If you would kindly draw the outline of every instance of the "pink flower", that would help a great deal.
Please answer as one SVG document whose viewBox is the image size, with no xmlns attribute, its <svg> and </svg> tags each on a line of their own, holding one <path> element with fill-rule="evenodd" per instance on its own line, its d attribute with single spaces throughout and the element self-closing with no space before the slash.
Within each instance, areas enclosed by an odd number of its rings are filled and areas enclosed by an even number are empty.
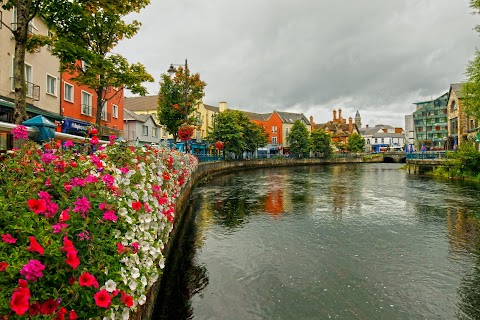
<svg viewBox="0 0 480 320">
<path fill-rule="evenodd" d="M 37 242 L 35 237 L 33 236 L 29 236 L 30 244 L 28 248 L 25 250 L 32 252 L 36 252 L 43 256 L 44 253 L 44 248 Z"/>
<path fill-rule="evenodd" d="M 68 228 L 68 224 L 62 223 L 58 223 L 53 225 L 52 226 L 53 232 L 54 234 L 59 233 L 63 230 L 61 229 Z"/>
<path fill-rule="evenodd" d="M 97 145 L 99 142 L 99 140 L 97 136 L 93 136 L 90 141 L 91 144 L 93 145 Z"/>
<path fill-rule="evenodd" d="M 111 185 L 112 187 L 115 181 L 115 178 L 111 175 L 110 174 L 106 174 L 102 176 L 102 180 L 106 185 L 111 187 Z"/>
<path fill-rule="evenodd" d="M 74 202 L 75 207 L 73 211 L 75 212 L 79 212 L 84 214 L 88 213 L 91 208 L 90 203 L 86 197 L 85 196 L 81 198 L 77 198 L 77 201 Z"/>
<path fill-rule="evenodd" d="M 96 305 L 100 307 L 107 308 L 110 306 L 111 302 L 111 298 L 107 290 L 103 289 L 95 294 L 94 297 Z"/>
<path fill-rule="evenodd" d="M 50 187 L 52 186 L 50 178 L 47 178 L 45 182 L 45 186 Z"/>
<path fill-rule="evenodd" d="M 75 177 L 70 180 L 70 184 L 73 186 L 83 186 L 81 187 L 85 186 L 85 180 L 77 177 Z"/>
<path fill-rule="evenodd" d="M 121 167 L 120 170 L 123 174 L 125 174 L 129 172 L 129 169 L 125 167 Z"/>
<path fill-rule="evenodd" d="M 124 253 L 126 251 L 126 247 L 121 244 L 122 243 L 117 243 L 117 253 L 120 254 Z"/>
<path fill-rule="evenodd" d="M 113 210 L 108 210 L 104 212 L 103 218 L 104 220 L 116 222 L 118 218 Z"/>
<path fill-rule="evenodd" d="M 27 127 L 23 125 L 19 125 L 12 129 L 11 134 L 13 135 L 13 139 L 16 140 L 27 140 L 28 138 L 28 134 Z"/>
<path fill-rule="evenodd" d="M 64 182 L 64 188 L 67 193 L 71 191 L 73 187 L 72 185 L 67 183 L 68 182 Z"/>
<path fill-rule="evenodd" d="M 130 245 L 133 247 L 134 251 L 134 253 L 137 253 L 139 249 L 139 243 L 137 242 L 135 242 Z"/>
<path fill-rule="evenodd" d="M 3 242 L 12 244 L 16 243 L 17 239 L 13 238 L 10 234 L 3 234 L 1 235 L 2 239 Z"/>
<path fill-rule="evenodd" d="M 90 175 L 86 177 L 85 181 L 88 183 L 94 183 L 98 182 L 98 178 L 97 177 L 93 175 Z"/>
<path fill-rule="evenodd" d="M 64 222 L 69 220 L 70 219 L 69 214 L 69 209 L 66 209 L 62 211 L 59 218 L 59 222 Z"/>
<path fill-rule="evenodd" d="M 44 276 L 42 271 L 46 268 L 45 267 L 39 260 L 31 260 L 26 264 L 24 265 L 20 271 L 20 275 L 21 273 L 27 280 L 35 282 L 40 278 Z"/>
<path fill-rule="evenodd" d="M 49 152 L 41 154 L 41 158 L 42 162 L 43 162 L 48 165 L 49 164 L 55 160 L 57 158 L 51 153 Z"/>
<path fill-rule="evenodd" d="M 74 145 L 74 143 L 70 140 L 68 140 L 64 142 L 64 146 L 67 147 L 73 147 Z"/>
<path fill-rule="evenodd" d="M 90 239 L 89 234 L 89 232 L 88 231 L 84 231 L 76 235 L 80 238 L 81 241 L 88 240 Z"/>
<path fill-rule="evenodd" d="M 109 141 L 113 143 L 117 138 L 117 136 L 115 135 L 110 135 L 109 137 Z"/>
</svg>

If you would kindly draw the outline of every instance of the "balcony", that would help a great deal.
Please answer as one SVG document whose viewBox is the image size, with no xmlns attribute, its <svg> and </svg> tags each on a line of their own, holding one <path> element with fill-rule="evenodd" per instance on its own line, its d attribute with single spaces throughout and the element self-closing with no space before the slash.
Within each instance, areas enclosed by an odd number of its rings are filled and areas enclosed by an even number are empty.
<svg viewBox="0 0 480 320">
<path fill-rule="evenodd" d="M 30 82 L 26 81 L 26 97 L 29 98 L 33 99 L 35 101 L 39 101 L 40 99 L 40 86 Z M 14 78 L 12 77 L 10 77 L 11 83 L 11 87 L 12 91 L 15 91 Z"/>
<path fill-rule="evenodd" d="M 94 111 L 92 106 L 87 104 L 82 104 L 81 107 L 81 114 L 84 115 L 91 117 L 93 117 Z"/>
</svg>

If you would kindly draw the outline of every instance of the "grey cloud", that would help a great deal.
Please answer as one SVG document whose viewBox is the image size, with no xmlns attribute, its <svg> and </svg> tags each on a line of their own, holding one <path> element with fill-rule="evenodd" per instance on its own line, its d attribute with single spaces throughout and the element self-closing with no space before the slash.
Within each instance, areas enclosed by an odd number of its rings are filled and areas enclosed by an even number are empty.
<svg viewBox="0 0 480 320">
<path fill-rule="evenodd" d="M 143 23 L 141 30 L 133 39 L 124 42 L 115 50 L 133 61 L 141 61 L 158 81 L 148 87 L 151 93 L 157 93 L 160 74 L 165 72 L 170 63 L 182 63 L 187 57 L 191 71 L 199 73 L 207 84 L 204 103 L 216 105 L 220 101 L 227 101 L 231 108 L 262 112 L 277 110 L 301 112 L 322 122 L 330 119 L 333 108 L 343 108 L 345 117 L 352 116 L 359 110 L 365 123 L 380 122 L 403 127 L 404 115 L 413 112 L 413 102 L 433 98 L 448 90 L 450 83 L 461 81 L 468 60 L 472 58 L 479 39 L 473 28 L 480 20 L 469 13 L 468 0 L 457 1 L 445 0 L 375 0 L 363 1 L 351 0 L 329 1 L 307 0 L 226 0 L 153 0 L 150 6 L 134 17 Z"/>
</svg>

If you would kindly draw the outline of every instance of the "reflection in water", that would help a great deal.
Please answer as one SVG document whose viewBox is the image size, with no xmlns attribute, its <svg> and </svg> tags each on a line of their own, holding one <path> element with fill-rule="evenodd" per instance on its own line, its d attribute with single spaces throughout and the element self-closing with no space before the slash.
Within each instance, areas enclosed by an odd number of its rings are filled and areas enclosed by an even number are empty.
<svg viewBox="0 0 480 320">
<path fill-rule="evenodd" d="M 160 314 L 169 315 L 159 319 L 328 319 L 480 319 L 480 258 L 479 251 L 480 225 L 475 213 L 480 211 L 478 188 L 457 183 L 441 182 L 409 175 L 395 165 L 374 164 L 370 165 L 343 165 L 319 167 L 263 169 L 218 177 L 195 190 L 191 223 L 182 245 L 175 246 L 175 258 L 181 256 L 181 260 L 165 274 L 173 285 L 161 296 L 165 307 L 173 305 L 173 311 L 167 308 Z"/>
</svg>

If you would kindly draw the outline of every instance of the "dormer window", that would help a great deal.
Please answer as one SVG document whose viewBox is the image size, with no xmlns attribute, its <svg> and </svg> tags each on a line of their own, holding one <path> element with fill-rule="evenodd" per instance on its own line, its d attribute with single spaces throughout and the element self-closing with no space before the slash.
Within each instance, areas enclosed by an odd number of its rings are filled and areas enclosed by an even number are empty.
<svg viewBox="0 0 480 320">
<path fill-rule="evenodd" d="M 451 111 L 455 111 L 457 109 L 457 105 L 455 100 L 453 100 L 451 104 Z"/>
</svg>

